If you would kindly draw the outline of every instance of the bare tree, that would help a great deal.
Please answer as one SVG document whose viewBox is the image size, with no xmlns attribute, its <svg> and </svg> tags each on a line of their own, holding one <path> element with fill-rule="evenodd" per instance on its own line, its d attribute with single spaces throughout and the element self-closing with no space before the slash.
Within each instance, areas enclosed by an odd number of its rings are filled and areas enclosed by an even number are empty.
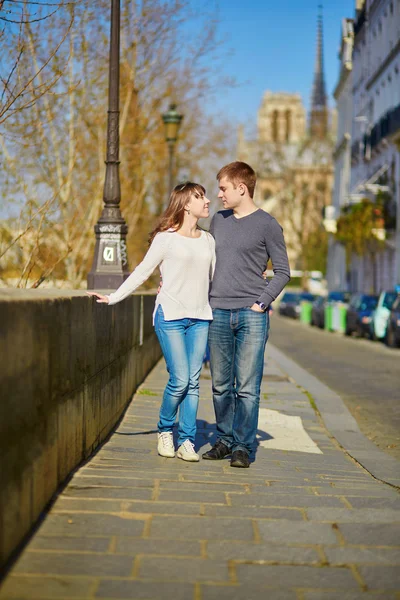
<svg viewBox="0 0 400 600">
<path fill-rule="evenodd" d="M 19 266 L 19 285 L 37 284 L 56 275 L 70 286 L 79 287 L 85 280 L 92 255 L 94 242 L 93 227 L 101 211 L 104 174 L 107 87 L 108 77 L 109 2 L 83 0 L 68 9 L 73 12 L 73 21 L 64 42 L 58 46 L 69 20 L 59 11 L 52 16 L 58 20 L 47 36 L 40 35 L 43 21 L 25 27 L 24 69 L 35 74 L 35 86 L 45 90 L 47 77 L 59 77 L 50 92 L 43 94 L 23 110 L 14 111 L 4 124 L 4 135 L 0 138 L 7 178 L 3 193 L 9 196 L 14 211 L 18 201 L 23 206 L 14 245 L 24 249 L 25 262 L 21 260 Z M 120 122 L 122 211 L 129 224 L 128 246 L 133 264 L 144 254 L 147 235 L 166 200 L 168 191 L 166 187 L 167 158 L 161 114 L 174 99 L 185 115 L 177 152 L 177 170 L 184 168 L 187 177 L 201 177 L 200 163 L 205 150 L 211 156 L 222 156 L 226 147 L 225 138 L 220 134 L 225 124 L 217 125 L 211 117 L 205 116 L 204 101 L 216 88 L 217 74 L 210 67 L 212 57 L 218 53 L 216 26 L 206 8 L 194 15 L 189 1 L 144 0 L 124 4 L 121 28 L 121 118 Z M 40 68 L 46 47 L 58 47 L 55 58 L 48 66 L 47 74 Z M 199 24 L 198 35 L 194 35 L 187 22 L 194 17 Z M 209 122 L 209 133 L 204 133 L 200 125 L 206 117 Z"/>
<path fill-rule="evenodd" d="M 2 0 L 0 4 L 0 46 L 2 50 L 1 54 L 0 89 L 0 125 L 18 111 L 27 110 L 44 95 L 55 87 L 62 73 L 62 66 L 58 65 L 57 69 L 51 69 L 52 64 L 56 62 L 60 48 L 65 41 L 67 37 L 73 22 L 73 2 L 56 2 L 21 0 Z M 30 68 L 29 61 L 26 60 L 28 41 L 33 29 L 45 22 L 50 29 L 54 22 L 60 18 L 61 11 L 69 15 L 65 21 L 65 26 L 61 36 L 54 44 L 47 47 L 34 69 Z"/>
</svg>

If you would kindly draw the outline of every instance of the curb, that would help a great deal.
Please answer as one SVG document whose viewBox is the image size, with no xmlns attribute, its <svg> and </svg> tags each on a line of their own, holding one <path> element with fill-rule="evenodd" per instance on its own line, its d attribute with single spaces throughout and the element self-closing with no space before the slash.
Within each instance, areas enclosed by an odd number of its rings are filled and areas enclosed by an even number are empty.
<svg viewBox="0 0 400 600">
<path fill-rule="evenodd" d="M 268 355 L 280 365 L 283 370 L 301 386 L 312 395 L 325 426 L 346 452 L 375 478 L 394 487 L 400 488 L 400 464 L 397 460 L 378 449 L 360 430 L 356 421 L 339 395 L 324 384 L 271 344 L 268 343 L 266 353 L 268 359 Z"/>
</svg>

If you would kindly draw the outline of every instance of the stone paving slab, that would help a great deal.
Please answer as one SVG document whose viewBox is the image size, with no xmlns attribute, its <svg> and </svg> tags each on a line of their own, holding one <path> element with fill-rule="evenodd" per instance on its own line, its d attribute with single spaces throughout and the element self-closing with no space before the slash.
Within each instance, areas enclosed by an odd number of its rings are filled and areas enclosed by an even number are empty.
<svg viewBox="0 0 400 600">
<path fill-rule="evenodd" d="M 159 457 L 156 451 L 156 426 L 159 407 L 167 377 L 163 360 L 159 363 L 139 389 L 117 431 L 95 455 L 75 473 L 6 577 L 0 590 L 0 600 L 85 600 L 89 599 L 198 600 L 323 600 L 400 599 L 400 497 L 397 489 L 376 479 L 341 448 L 313 407 L 302 373 L 300 382 L 295 377 L 300 373 L 271 348 L 266 353 L 266 370 L 263 378 L 261 408 L 274 419 L 274 436 L 268 433 L 268 421 L 259 429 L 255 458 L 249 469 L 232 469 L 229 460 L 193 463 Z M 216 439 L 209 372 L 204 370 L 201 381 L 197 444 L 199 452 L 205 451 Z M 301 436 L 292 440 L 283 429 L 288 417 L 300 417 Z M 333 396 L 323 396 L 335 426 L 343 415 Z M 363 442 L 358 439 L 357 443 L 362 452 Z"/>
</svg>

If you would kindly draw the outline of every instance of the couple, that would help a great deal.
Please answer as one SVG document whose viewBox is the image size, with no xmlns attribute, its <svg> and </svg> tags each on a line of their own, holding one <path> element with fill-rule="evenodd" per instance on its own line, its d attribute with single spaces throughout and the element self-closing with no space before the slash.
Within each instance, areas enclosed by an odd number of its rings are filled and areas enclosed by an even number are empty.
<svg viewBox="0 0 400 600">
<path fill-rule="evenodd" d="M 222 199 L 224 209 L 213 216 L 209 234 L 198 227 L 198 220 L 209 216 L 209 200 L 202 185 L 189 182 L 176 186 L 171 194 L 169 204 L 158 225 L 150 236 L 150 247 L 144 259 L 117 291 L 107 296 L 92 292 L 99 302 L 114 304 L 126 298 L 150 276 L 156 267 L 160 266 L 162 286 L 157 297 L 153 318 L 156 332 L 164 355 L 169 376 L 160 411 L 158 427 L 158 454 L 172 459 L 175 455 L 172 431 L 179 408 L 177 457 L 187 461 L 198 462 L 200 457 L 195 450 L 196 419 L 199 397 L 199 378 L 207 342 L 209 343 L 213 396 L 218 438 L 212 449 L 203 454 L 203 459 L 219 460 L 231 455 L 231 467 L 249 468 L 249 455 L 256 437 L 261 382 L 263 373 L 264 353 L 269 331 L 268 307 L 291 278 L 282 229 L 275 219 L 254 204 L 253 198 L 257 175 L 248 164 L 236 161 L 223 167 L 217 175 L 219 186 L 218 198 Z M 270 258 L 275 276 L 269 281 L 264 279 L 263 273 Z"/>
</svg>

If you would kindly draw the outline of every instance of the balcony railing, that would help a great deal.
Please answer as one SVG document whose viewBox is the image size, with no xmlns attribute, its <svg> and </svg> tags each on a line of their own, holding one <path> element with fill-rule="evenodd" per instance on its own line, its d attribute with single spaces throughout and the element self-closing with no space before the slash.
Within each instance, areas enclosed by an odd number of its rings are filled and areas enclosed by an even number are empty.
<svg viewBox="0 0 400 600">
<path fill-rule="evenodd" d="M 378 122 L 374 125 L 369 134 L 364 135 L 360 146 L 360 139 L 354 142 L 351 147 L 351 156 L 352 160 L 358 160 L 361 156 L 364 160 L 370 151 L 377 147 L 381 141 L 392 135 L 400 131 L 400 104 L 385 113 Z"/>
<path fill-rule="evenodd" d="M 376 123 L 371 131 L 369 141 L 372 149 L 378 145 L 380 141 L 394 134 L 400 130 L 400 104 L 394 108 L 390 110 Z"/>
</svg>

